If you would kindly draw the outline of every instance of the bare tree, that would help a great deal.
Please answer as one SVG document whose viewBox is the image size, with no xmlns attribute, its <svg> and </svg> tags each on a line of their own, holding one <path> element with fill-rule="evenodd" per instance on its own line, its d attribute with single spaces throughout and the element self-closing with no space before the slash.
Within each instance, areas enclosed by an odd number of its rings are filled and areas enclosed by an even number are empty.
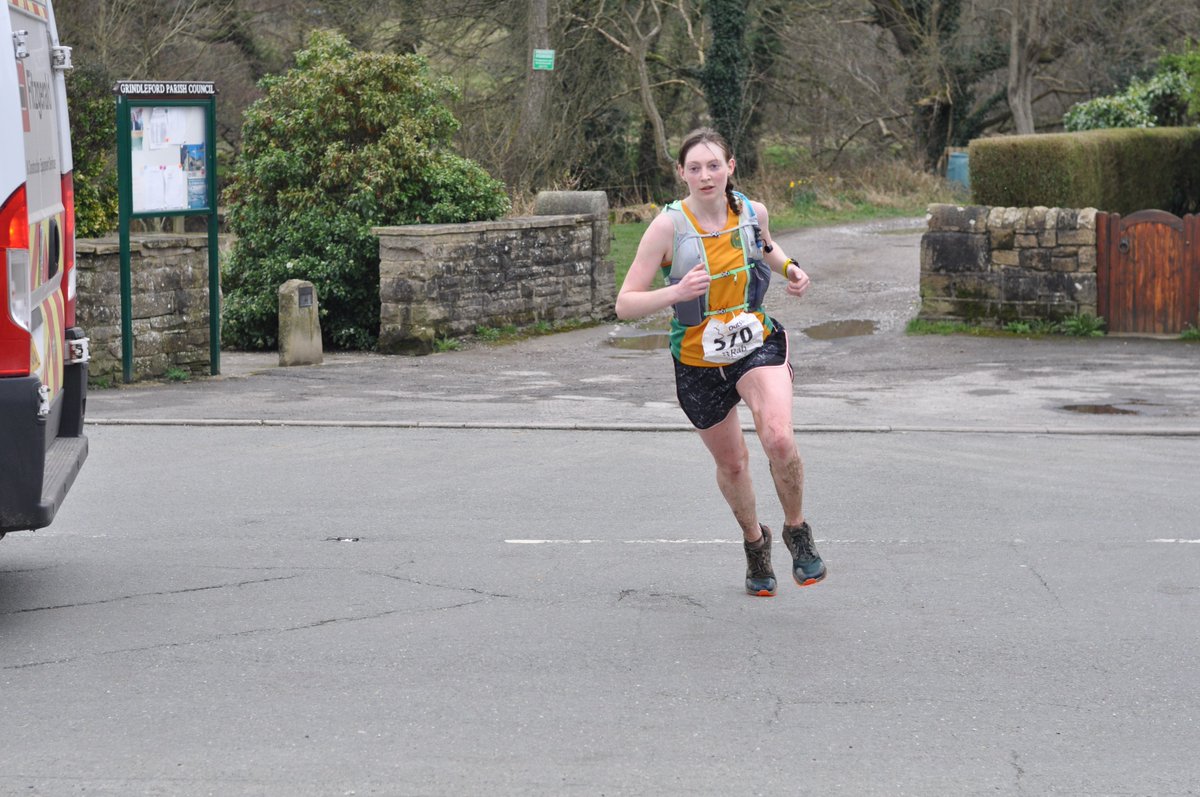
<svg viewBox="0 0 1200 797">
<path fill-rule="evenodd" d="M 975 98 L 979 84 L 1004 63 L 1006 48 L 989 30 L 977 28 L 964 31 L 963 23 L 973 21 L 960 0 L 870 0 L 875 13 L 873 22 L 891 33 L 901 57 L 898 68 L 908 79 L 908 100 L 912 116 L 912 127 L 918 148 L 922 151 L 927 168 L 934 169 L 940 161 L 945 147 L 964 143 L 982 131 L 987 111 L 1004 97 L 1002 92 Z"/>
<path fill-rule="evenodd" d="M 1006 94 L 1014 131 L 1019 134 L 1033 134 L 1037 128 L 1034 110 L 1035 102 L 1046 94 L 1038 94 L 1040 73 L 1064 55 L 1078 32 L 1078 4 L 1072 0 L 1012 0 L 1009 9 L 1009 44 L 1006 89 Z"/>
<path fill-rule="evenodd" d="M 108 74 L 120 77 L 148 76 L 167 78 L 180 77 L 178 70 L 188 64 L 174 64 L 164 61 L 163 54 L 185 42 L 204 42 L 235 13 L 236 0 L 179 0 L 147 3 L 140 0 L 95 0 L 89 3 L 63 4 L 56 12 L 66 40 L 71 41 L 85 58 Z"/>
<path fill-rule="evenodd" d="M 107 0 L 76 0 L 56 8 L 64 40 L 75 47 L 76 63 L 97 68 L 108 78 L 213 79 L 220 90 L 218 124 L 220 139 L 237 151 L 243 112 L 259 94 L 258 79 L 287 69 L 313 28 L 337 28 L 359 49 L 418 53 L 461 91 L 451 108 L 463 125 L 454 140 L 461 152 L 507 179 L 516 194 L 541 187 L 597 186 L 626 197 L 660 195 L 670 183 L 670 132 L 718 120 L 703 79 L 715 75 L 716 9 L 738 14 L 742 33 L 721 43 L 739 43 L 736 108 L 725 115 L 745 173 L 768 146 L 781 145 L 822 160 L 814 167 L 872 152 L 884 158 L 901 153 L 934 168 L 945 147 L 988 132 L 1030 131 L 1054 125 L 1071 101 L 1117 90 L 1150 69 L 1161 52 L 1177 49 L 1189 31 L 1200 29 L 1200 4 L 1175 0 L 765 0 L 717 3 L 707 0 Z M 533 47 L 552 47 L 557 55 L 554 72 L 531 72 L 529 58 Z"/>
<path fill-rule="evenodd" d="M 683 0 L 668 2 L 664 0 L 599 0 L 590 16 L 575 15 L 577 22 L 594 31 L 627 56 L 636 76 L 638 92 L 644 114 L 654 133 L 656 158 L 669 169 L 673 163 L 667 139 L 665 126 L 654 92 L 654 84 L 650 72 L 650 61 L 656 41 L 664 29 L 663 11 L 667 9 L 679 13 L 690 35 L 694 33 L 693 22 Z M 703 56 L 698 54 L 697 62 L 703 65 Z"/>
</svg>

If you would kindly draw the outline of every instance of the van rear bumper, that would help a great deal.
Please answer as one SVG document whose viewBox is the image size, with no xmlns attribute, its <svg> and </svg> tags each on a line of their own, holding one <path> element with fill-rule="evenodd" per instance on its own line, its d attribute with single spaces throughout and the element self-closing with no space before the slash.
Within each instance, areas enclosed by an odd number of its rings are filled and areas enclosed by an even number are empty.
<svg viewBox="0 0 1200 797">
<path fill-rule="evenodd" d="M 47 446 L 48 424 L 72 415 L 70 384 L 62 397 L 66 412 L 52 412 L 48 418 L 38 416 L 40 380 L 33 376 L 0 379 L 0 535 L 12 531 L 42 528 L 50 524 L 89 453 L 87 436 L 55 436 Z M 67 367 L 80 369 L 82 373 L 73 375 L 77 379 L 81 377 L 86 391 L 86 364 Z M 83 417 L 79 417 L 74 427 L 81 430 Z M 69 422 L 61 427 L 72 428 Z"/>
</svg>

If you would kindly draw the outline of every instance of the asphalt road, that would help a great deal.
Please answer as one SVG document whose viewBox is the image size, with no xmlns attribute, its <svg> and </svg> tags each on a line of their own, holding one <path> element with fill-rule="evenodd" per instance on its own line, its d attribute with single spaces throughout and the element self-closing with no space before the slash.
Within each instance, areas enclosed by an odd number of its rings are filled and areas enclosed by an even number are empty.
<svg viewBox="0 0 1200 797">
<path fill-rule="evenodd" d="M 694 437 L 667 433 L 412 429 L 100 427 L 93 431 L 93 458 L 54 527 L 9 537 L 0 551 L 0 710 L 7 731 L 0 752 L 0 792 L 7 794 L 876 794 L 1189 794 L 1200 780 L 1196 641 L 1200 634 L 1200 544 L 1195 544 L 1196 440 L 1187 438 L 830 434 L 799 437 L 809 468 L 809 513 L 831 573 L 825 584 L 803 590 L 785 584 L 774 600 L 742 594 L 743 557 Z M 755 479 L 767 484 L 765 462 L 755 453 Z M 764 518 L 779 521 L 765 497 Z"/>
<path fill-rule="evenodd" d="M 699 440 L 681 431 L 663 352 L 613 347 L 611 327 L 416 359 L 339 355 L 322 367 L 281 369 L 260 355 L 229 355 L 221 379 L 95 392 L 90 399 L 91 456 L 53 526 L 0 541 L 0 794 L 35 795 L 843 794 L 1174 795 L 1198 792 L 1200 616 L 1200 448 L 1195 347 L 1176 342 L 909 338 L 899 331 L 914 306 L 915 233 L 857 226 L 786 239 L 811 254 L 814 295 L 779 310 L 793 335 L 798 440 L 807 465 L 806 508 L 831 574 L 824 584 L 762 600 L 743 594 L 744 559 Z M 802 330 L 835 321 L 872 321 L 874 334 L 819 340 Z M 778 525 L 764 457 L 751 447 L 764 521 Z M 1123 415 L 1064 409 L 1067 404 L 1111 406 Z M 786 574 L 786 549 L 775 546 L 776 573 Z"/>
</svg>

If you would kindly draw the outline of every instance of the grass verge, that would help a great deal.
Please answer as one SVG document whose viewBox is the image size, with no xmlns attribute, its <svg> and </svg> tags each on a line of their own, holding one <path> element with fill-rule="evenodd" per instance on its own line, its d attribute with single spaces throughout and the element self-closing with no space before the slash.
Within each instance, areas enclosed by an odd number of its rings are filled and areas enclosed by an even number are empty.
<svg viewBox="0 0 1200 797">
<path fill-rule="evenodd" d="M 1043 337 L 1049 335 L 1058 335 L 1072 337 L 1099 337 L 1104 335 L 1105 322 L 1103 318 L 1084 313 L 1055 322 L 1046 320 L 1012 321 L 1001 327 L 990 326 L 961 321 L 940 320 L 936 321 L 918 318 L 911 319 L 906 326 L 906 333 L 912 335 L 948 335 L 959 334 L 989 337 Z"/>
<path fill-rule="evenodd" d="M 611 227 L 613 238 L 610 255 L 615 267 L 615 281 L 618 291 L 623 282 L 626 274 L 636 254 L 638 245 L 645 230 L 649 226 L 648 222 L 634 222 L 636 223 L 616 224 Z"/>
</svg>

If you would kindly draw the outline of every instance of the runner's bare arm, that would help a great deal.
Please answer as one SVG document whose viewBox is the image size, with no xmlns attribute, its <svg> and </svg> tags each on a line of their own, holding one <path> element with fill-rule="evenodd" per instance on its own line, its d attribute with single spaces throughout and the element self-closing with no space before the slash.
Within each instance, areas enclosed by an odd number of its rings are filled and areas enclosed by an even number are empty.
<svg viewBox="0 0 1200 797">
<path fill-rule="evenodd" d="M 702 296 L 707 290 L 710 279 L 702 263 L 697 265 L 687 272 L 679 283 L 652 290 L 650 287 L 655 274 L 672 255 L 675 228 L 667 215 L 658 215 L 651 223 L 641 239 L 637 252 L 618 294 L 615 306 L 617 317 L 623 320 L 638 319 L 682 301 Z"/>
<path fill-rule="evenodd" d="M 764 254 L 763 260 L 771 269 L 772 273 L 779 274 L 784 264 L 789 260 L 788 256 L 770 236 L 768 211 L 764 205 L 758 202 L 750 201 L 758 217 L 762 233 L 764 243 L 771 247 L 771 252 Z M 788 282 L 786 289 L 788 294 L 799 297 L 807 291 L 810 285 L 810 280 L 806 272 L 793 262 L 787 269 L 787 275 Z"/>
</svg>

